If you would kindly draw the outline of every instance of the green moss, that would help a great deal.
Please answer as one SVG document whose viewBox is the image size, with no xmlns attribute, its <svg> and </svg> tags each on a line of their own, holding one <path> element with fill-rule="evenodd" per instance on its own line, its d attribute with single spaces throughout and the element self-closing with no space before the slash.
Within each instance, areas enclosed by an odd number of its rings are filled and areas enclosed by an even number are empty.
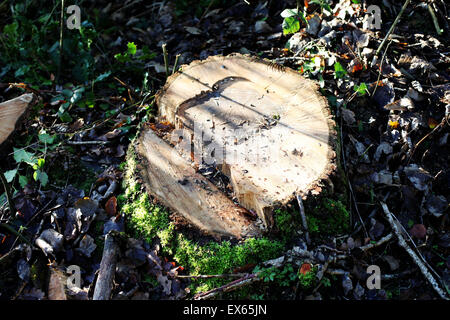
<svg viewBox="0 0 450 320">
<path fill-rule="evenodd" d="M 118 198 L 123 211 L 127 217 L 128 225 L 136 237 L 143 238 L 150 243 L 156 239 L 160 240 L 163 253 L 185 268 L 190 275 L 208 275 L 230 273 L 236 268 L 252 263 L 256 264 L 279 256 L 284 248 L 283 242 L 264 238 L 250 238 L 236 245 L 231 244 L 228 240 L 220 243 L 212 241 L 206 244 L 202 245 L 193 240 L 188 239 L 183 233 L 176 232 L 175 226 L 169 217 L 169 212 L 163 207 L 152 203 L 150 197 L 142 189 L 135 175 L 136 169 L 136 158 L 132 149 L 129 149 L 123 187 L 125 192 Z M 199 279 L 192 281 L 191 292 L 195 293 L 211 289 L 227 283 L 230 279 L 214 279 Z"/>
<path fill-rule="evenodd" d="M 292 212 L 291 210 L 279 209 L 274 210 L 274 214 L 275 228 L 279 231 L 280 235 L 284 241 L 289 241 L 295 235 L 295 231 L 298 229 L 301 224 L 300 217 L 298 213 Z"/>
<path fill-rule="evenodd" d="M 315 206 L 307 216 L 308 229 L 311 234 L 318 234 L 333 235 L 342 234 L 348 232 L 350 227 L 350 215 L 345 206 L 340 200 L 336 200 L 329 198 L 322 198 L 319 203 Z"/>
<path fill-rule="evenodd" d="M 313 267 L 310 271 L 304 274 L 299 272 L 298 275 L 300 289 L 306 290 L 311 289 L 315 287 L 317 282 L 317 267 Z"/>
</svg>

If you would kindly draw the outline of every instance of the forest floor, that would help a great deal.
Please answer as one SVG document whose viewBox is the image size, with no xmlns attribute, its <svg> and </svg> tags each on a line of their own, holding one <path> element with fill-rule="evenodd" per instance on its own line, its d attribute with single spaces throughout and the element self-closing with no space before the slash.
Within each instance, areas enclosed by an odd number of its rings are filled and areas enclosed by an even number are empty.
<svg viewBox="0 0 450 320">
<path fill-rule="evenodd" d="M 366 29 L 370 19 L 366 11 L 372 1 L 304 1 L 301 8 L 308 23 L 302 17 L 285 11 L 296 7 L 295 1 L 162 1 L 149 4 L 140 0 L 115 3 L 107 1 L 77 1 L 81 9 L 81 30 L 64 28 L 62 52 L 60 46 L 60 1 L 6 1 L 0 2 L 0 103 L 26 92 L 35 92 L 39 100 L 0 158 L 0 167 L 12 188 L 17 212 L 10 212 L 5 194 L 0 194 L 0 299 L 92 299 L 102 255 L 105 235 L 112 230 L 120 232 L 118 262 L 112 294 L 112 299 L 174 299 L 205 298 L 204 292 L 212 289 L 212 296 L 227 299 L 334 299 L 338 300 L 391 299 L 441 299 L 450 297 L 450 232 L 448 219 L 450 194 L 449 143 L 450 86 L 449 17 L 445 1 L 410 1 L 388 41 L 382 41 L 401 10 L 402 2 L 382 1 L 380 29 Z M 175 214 L 158 205 L 128 173 L 134 159 L 126 152 L 141 124 L 150 122 L 163 129 L 165 125 L 156 123 L 157 107 L 153 97 L 167 80 L 162 44 L 167 44 L 170 72 L 178 66 L 213 55 L 225 55 L 237 52 L 271 60 L 273 68 L 289 67 L 318 82 L 334 116 L 338 141 L 336 148 L 338 171 L 324 186 L 321 196 L 305 202 L 308 230 L 302 227 L 297 202 L 276 210 L 274 229 L 262 239 L 217 242 L 196 232 Z M 81 268 L 81 287 L 63 292 L 57 279 L 71 264 Z M 381 289 L 370 287 L 368 266 L 378 266 L 381 271 Z M 214 289 L 253 277 L 251 284 L 223 293 Z"/>
</svg>

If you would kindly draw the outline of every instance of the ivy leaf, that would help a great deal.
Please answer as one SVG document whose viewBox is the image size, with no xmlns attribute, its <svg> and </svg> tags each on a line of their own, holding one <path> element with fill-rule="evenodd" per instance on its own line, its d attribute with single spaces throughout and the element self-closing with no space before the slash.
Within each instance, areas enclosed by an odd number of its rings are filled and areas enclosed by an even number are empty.
<svg viewBox="0 0 450 320">
<path fill-rule="evenodd" d="M 28 180 L 26 176 L 19 175 L 19 183 L 22 188 L 23 188 L 28 184 Z"/>
<path fill-rule="evenodd" d="M 16 168 L 17 169 L 10 170 L 5 172 L 4 175 L 7 182 L 10 183 L 12 182 L 17 173 L 18 169 Z"/>
<path fill-rule="evenodd" d="M 39 179 L 42 186 L 45 187 L 48 183 L 49 179 L 47 174 L 45 172 L 41 172 Z"/>
<path fill-rule="evenodd" d="M 300 21 L 296 18 L 298 17 L 286 17 L 283 22 L 282 26 L 283 30 L 283 34 L 285 34 L 285 35 L 298 32 L 300 29 Z"/>
<path fill-rule="evenodd" d="M 79 101 L 82 97 L 83 94 L 85 90 L 84 86 L 79 88 L 73 91 L 73 94 L 69 102 L 73 104 Z"/>
<path fill-rule="evenodd" d="M 354 85 L 354 91 L 360 96 L 361 96 L 365 95 L 368 89 L 367 90 L 367 86 L 364 82 L 362 83 L 358 86 L 359 85 Z"/>
<path fill-rule="evenodd" d="M 339 79 L 344 77 L 347 73 L 345 69 L 343 67 L 339 62 L 337 62 L 334 64 L 335 74 L 335 79 Z"/>
<path fill-rule="evenodd" d="M 107 78 L 111 75 L 111 71 L 107 71 L 109 72 L 106 72 L 102 74 L 99 75 L 94 81 L 94 82 L 98 82 L 103 80 Z"/>
<path fill-rule="evenodd" d="M 46 173 L 39 170 L 36 170 L 33 175 L 33 177 L 35 181 L 39 181 L 44 188 L 47 184 L 49 179 L 48 180 L 48 175 Z"/>
<path fill-rule="evenodd" d="M 44 133 L 43 134 L 39 134 L 39 141 L 46 144 L 53 144 L 55 139 L 55 135 L 51 136 L 51 135 Z"/>
<path fill-rule="evenodd" d="M 14 148 L 14 158 L 17 164 L 18 163 L 24 162 L 32 166 L 36 164 L 36 159 L 34 159 L 34 154 L 28 152 L 23 149 L 20 149 Z"/>
</svg>

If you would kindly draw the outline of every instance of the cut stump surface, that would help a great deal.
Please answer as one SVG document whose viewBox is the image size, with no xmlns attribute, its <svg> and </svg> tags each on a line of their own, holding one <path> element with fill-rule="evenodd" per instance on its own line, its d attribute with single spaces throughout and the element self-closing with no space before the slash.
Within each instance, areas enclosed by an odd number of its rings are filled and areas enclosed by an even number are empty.
<svg viewBox="0 0 450 320">
<path fill-rule="evenodd" d="M 195 61 L 188 65 L 182 66 L 182 71 L 172 75 L 157 96 L 160 121 L 168 121 L 176 127 L 171 141 L 184 141 L 177 144 L 176 149 L 189 159 L 193 158 L 196 163 L 214 165 L 229 177 L 234 194 L 242 207 L 257 213 L 266 226 L 272 225 L 272 213 L 275 206 L 288 203 L 296 194 L 305 195 L 314 188 L 334 170 L 334 158 L 333 143 L 335 135 L 334 122 L 331 117 L 326 99 L 319 94 L 317 85 L 293 70 L 240 54 L 234 54 L 227 56 L 215 56 L 203 61 Z M 145 143 L 147 134 L 142 134 L 140 141 Z"/>
</svg>

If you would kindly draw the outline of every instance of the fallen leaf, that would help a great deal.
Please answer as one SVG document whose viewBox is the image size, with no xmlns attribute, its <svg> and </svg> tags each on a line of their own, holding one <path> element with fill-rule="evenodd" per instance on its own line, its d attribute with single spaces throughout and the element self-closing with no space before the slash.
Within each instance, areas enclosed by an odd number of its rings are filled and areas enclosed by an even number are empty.
<svg viewBox="0 0 450 320">
<path fill-rule="evenodd" d="M 117 200 L 115 196 L 113 196 L 106 202 L 105 206 L 105 210 L 109 216 L 115 216 L 117 213 Z"/>
<path fill-rule="evenodd" d="M 312 266 L 308 263 L 304 263 L 301 267 L 299 271 L 299 273 L 304 274 L 302 275 L 306 275 L 309 271 L 310 273 L 311 267 Z"/>
<path fill-rule="evenodd" d="M 414 237 L 421 239 L 425 238 L 426 234 L 427 231 L 425 226 L 422 224 L 415 224 L 410 230 L 410 234 Z"/>
</svg>

